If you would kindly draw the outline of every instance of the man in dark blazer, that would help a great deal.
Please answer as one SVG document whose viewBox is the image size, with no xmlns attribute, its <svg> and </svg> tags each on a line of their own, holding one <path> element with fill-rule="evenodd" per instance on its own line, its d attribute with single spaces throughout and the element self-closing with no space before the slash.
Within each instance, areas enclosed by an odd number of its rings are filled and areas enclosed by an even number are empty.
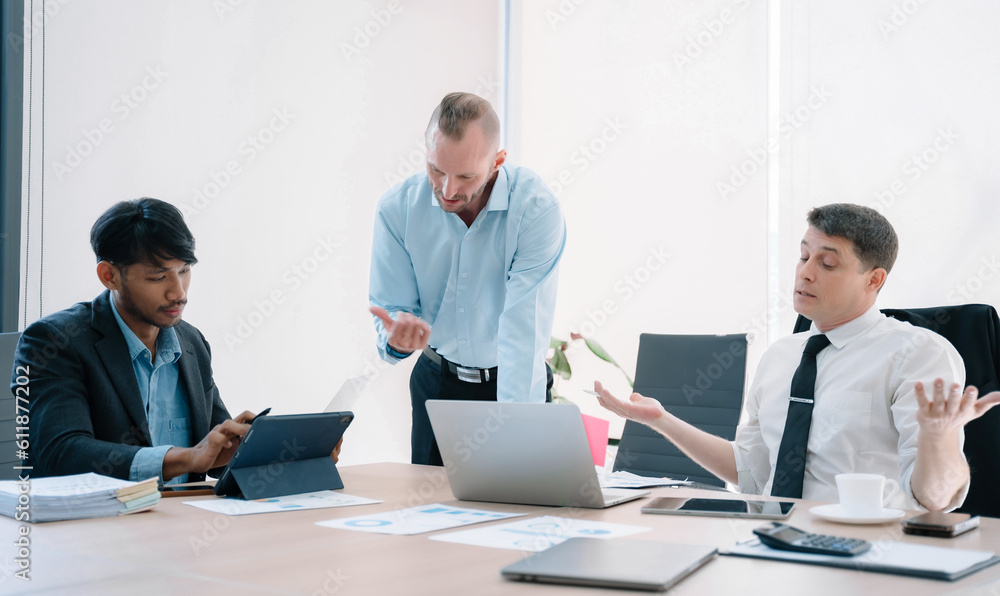
<svg viewBox="0 0 1000 596">
<path fill-rule="evenodd" d="M 15 355 L 15 376 L 27 377 L 29 442 L 28 457 L 32 477 L 92 472 L 133 481 L 157 474 L 162 480 L 200 480 L 206 471 L 226 464 L 254 416 L 248 411 L 231 420 L 212 377 L 210 346 L 200 332 L 182 319 L 194 258 L 194 239 L 176 208 L 156 199 L 145 198 L 116 204 L 99 218 L 91 230 L 91 243 L 98 260 L 97 275 L 107 289 L 92 302 L 83 302 L 34 322 L 23 333 Z"/>
</svg>

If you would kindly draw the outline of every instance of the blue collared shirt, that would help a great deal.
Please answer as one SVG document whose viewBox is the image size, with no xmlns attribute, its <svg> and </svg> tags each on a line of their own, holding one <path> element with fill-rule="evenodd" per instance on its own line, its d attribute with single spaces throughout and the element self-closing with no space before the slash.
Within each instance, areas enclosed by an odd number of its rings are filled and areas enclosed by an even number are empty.
<svg viewBox="0 0 1000 596">
<path fill-rule="evenodd" d="M 139 481 L 155 476 L 162 478 L 162 465 L 166 452 L 172 447 L 188 447 L 192 446 L 190 412 L 190 407 L 185 389 L 179 378 L 179 358 L 183 354 L 174 328 L 161 329 L 156 340 L 156 358 L 152 361 L 150 351 L 120 317 L 113 298 L 111 303 L 114 316 L 126 340 L 147 418 L 152 447 L 142 448 L 136 453 L 130 468 L 130 480 Z M 186 474 L 170 480 L 169 484 L 187 482 Z"/>
<path fill-rule="evenodd" d="M 544 401 L 546 385 L 545 355 L 549 347 L 555 306 L 559 262 L 565 248 L 566 230 L 563 214 L 554 194 L 536 174 L 524 168 L 501 166 L 487 205 L 469 227 L 456 214 L 444 212 L 433 194 L 426 172 L 413 176 L 388 191 L 379 201 L 374 232 L 370 280 L 370 303 L 393 313 L 408 312 L 431 324 L 430 344 L 445 358 L 467 367 L 484 368 L 499 366 L 497 395 L 499 401 Z M 380 356 L 393 364 L 399 360 L 387 351 L 387 334 L 380 320 L 375 318 Z"/>
</svg>

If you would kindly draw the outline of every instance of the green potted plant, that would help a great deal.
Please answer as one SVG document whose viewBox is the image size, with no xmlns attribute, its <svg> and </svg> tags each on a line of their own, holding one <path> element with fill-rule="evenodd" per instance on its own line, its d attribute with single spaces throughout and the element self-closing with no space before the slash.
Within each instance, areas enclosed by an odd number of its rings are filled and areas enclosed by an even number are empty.
<svg viewBox="0 0 1000 596">
<path fill-rule="evenodd" d="M 564 340 L 554 337 L 550 340 L 550 348 L 552 352 L 547 361 L 553 372 L 554 380 L 552 391 L 553 403 L 572 403 L 571 401 L 558 393 L 559 378 L 570 379 L 572 375 L 572 369 L 566 354 L 567 350 L 573 342 L 582 340 L 592 353 L 599 358 L 613 365 L 621 371 L 628 381 L 630 387 L 634 386 L 633 380 L 630 376 L 610 355 L 597 341 L 583 336 L 577 333 L 570 333 L 570 340 Z"/>
</svg>

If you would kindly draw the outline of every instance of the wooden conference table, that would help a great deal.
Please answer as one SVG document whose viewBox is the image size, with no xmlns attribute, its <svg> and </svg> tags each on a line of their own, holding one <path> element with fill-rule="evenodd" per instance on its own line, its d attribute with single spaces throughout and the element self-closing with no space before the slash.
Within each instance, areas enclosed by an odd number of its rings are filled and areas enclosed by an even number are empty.
<svg viewBox="0 0 1000 596">
<path fill-rule="evenodd" d="M 544 594 L 552 596 L 629 592 L 505 581 L 498 572 L 502 567 L 524 557 L 526 553 L 428 540 L 428 535 L 390 536 L 319 527 L 314 522 L 434 503 L 640 525 L 653 528 L 630 539 L 713 545 L 723 548 L 748 538 L 761 521 L 640 514 L 643 499 L 602 510 L 568 509 L 454 501 L 442 468 L 388 463 L 342 467 L 346 493 L 385 501 L 376 505 L 227 517 L 182 504 L 183 500 L 216 498 L 211 496 L 163 499 L 154 511 L 122 517 L 46 523 L 31 526 L 31 582 L 24 582 L 7 573 L 19 522 L 0 516 L 0 594 L 305 594 L 309 595 L 350 594 L 396 595 L 427 594 Z M 1000 594 L 1000 564 L 955 583 L 736 557 L 718 557 L 674 588 L 671 594 L 809 594 L 893 593 L 909 595 L 953 593 Z M 846 526 L 822 521 L 807 512 L 812 503 L 801 502 L 789 523 L 806 530 L 878 540 L 889 539 L 961 548 L 1000 551 L 1000 519 L 984 518 L 981 528 L 951 540 L 903 535 L 898 523 L 878 526 Z M 685 488 L 658 488 L 650 496 L 736 496 L 724 493 Z"/>
</svg>

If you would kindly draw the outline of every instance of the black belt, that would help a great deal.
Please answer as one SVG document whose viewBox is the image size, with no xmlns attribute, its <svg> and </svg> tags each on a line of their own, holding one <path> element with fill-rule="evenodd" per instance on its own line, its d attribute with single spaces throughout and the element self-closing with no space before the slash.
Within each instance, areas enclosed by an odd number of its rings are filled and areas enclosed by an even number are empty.
<svg viewBox="0 0 1000 596">
<path fill-rule="evenodd" d="M 472 383 L 481 383 L 495 381 L 497 376 L 498 367 L 487 369 L 464 367 L 447 360 L 443 358 L 429 346 L 423 349 L 423 354 L 440 367 L 445 363 L 449 371 L 462 381 Z"/>
</svg>

